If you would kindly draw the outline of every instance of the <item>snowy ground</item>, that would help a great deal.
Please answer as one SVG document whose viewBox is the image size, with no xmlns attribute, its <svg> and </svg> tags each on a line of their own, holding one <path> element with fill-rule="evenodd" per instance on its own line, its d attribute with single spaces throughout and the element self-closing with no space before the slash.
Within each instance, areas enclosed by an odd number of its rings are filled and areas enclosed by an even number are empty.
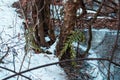
<svg viewBox="0 0 120 80">
<path fill-rule="evenodd" d="M 52 54 L 50 55 L 44 53 L 38 54 L 34 54 L 34 52 L 30 52 L 26 55 L 25 60 L 23 59 L 25 54 L 24 51 L 25 40 L 24 37 L 24 30 L 22 24 L 23 20 L 19 18 L 17 13 L 15 12 L 15 8 L 12 8 L 11 6 L 13 2 L 17 1 L 19 0 L 0 0 L 0 60 L 5 54 L 5 58 L 2 60 L 4 63 L 5 64 L 0 63 L 0 80 L 1 80 L 13 74 L 15 74 L 11 72 L 3 69 L 2 70 L 1 66 L 12 70 L 16 72 L 18 72 L 32 68 L 38 66 L 58 61 L 58 58 L 54 57 L 56 56 Z M 66 75 L 63 70 L 59 65 L 53 65 L 51 66 L 42 68 L 31 71 L 24 74 L 26 76 L 32 79 L 33 80 L 67 80 Z M 97 66 L 98 66 L 98 62 L 96 61 L 88 61 L 92 67 L 93 68 L 89 70 L 91 71 L 86 71 L 86 73 L 88 73 L 96 77 L 94 80 L 103 80 L 103 78 Z M 88 56 L 90 57 L 88 58 L 97 58 L 95 50 L 92 50 L 92 49 L 88 52 L 92 54 Z M 53 54 L 55 47 L 56 43 L 54 43 L 48 50 L 52 52 Z M 81 45 L 79 46 L 84 52 L 86 49 L 86 47 Z M 8 80 L 17 80 L 18 77 L 13 77 L 15 78 L 11 78 Z M 26 80 L 26 79 L 20 76 L 19 79 L 20 80 Z M 98 30 L 101 31 L 108 32 L 110 31 L 106 29 L 104 30 Z M 117 33 L 113 33 L 114 36 Z M 55 16 L 54 16 L 52 17 L 57 17 Z M 94 30 L 92 31 L 97 31 L 95 30 Z M 73 45 L 76 46 L 76 44 Z M 104 33 L 103 36 L 104 38 Z M 22 64 L 23 62 L 23 66 Z"/>
<path fill-rule="evenodd" d="M 58 61 L 58 57 L 57 59 L 54 55 L 48 55 L 44 53 L 45 54 L 35 54 L 32 52 L 28 53 L 25 58 L 25 60 L 23 60 L 24 54 L 25 54 L 24 51 L 25 40 L 24 37 L 24 30 L 22 26 L 22 24 L 23 20 L 19 18 L 17 13 L 15 12 L 15 8 L 12 8 L 11 6 L 13 2 L 18 1 L 16 0 L 0 0 L 0 59 L 6 54 L 7 54 L 3 60 L 4 64 L 0 63 L 0 66 L 11 69 L 12 70 L 17 72 L 25 70 L 38 66 Z M 46 67 L 28 72 L 23 75 L 25 75 L 33 80 L 66 80 L 66 76 L 64 72 L 59 66 L 60 65 L 54 65 L 52 66 Z M 0 80 L 4 79 L 4 78 L 13 74 L 15 74 L 11 72 L 0 68 Z M 11 80 L 17 80 L 18 77 L 13 77 L 15 78 L 8 79 Z M 19 80 L 26 80 L 25 78 L 21 77 L 19 77 Z M 20 68 L 23 61 L 23 65 L 20 71 Z"/>
</svg>

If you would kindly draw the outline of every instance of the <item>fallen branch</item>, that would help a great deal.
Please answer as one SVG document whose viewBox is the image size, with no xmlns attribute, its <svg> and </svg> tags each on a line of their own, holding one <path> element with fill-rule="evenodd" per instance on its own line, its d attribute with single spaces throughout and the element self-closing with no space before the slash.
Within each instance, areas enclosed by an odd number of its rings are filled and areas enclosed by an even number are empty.
<svg viewBox="0 0 120 80">
<path fill-rule="evenodd" d="M 81 58 L 77 59 L 71 59 L 65 60 L 58 62 L 51 63 L 39 66 L 26 70 L 22 71 L 23 72 L 16 73 L 1 80 L 6 80 L 16 76 L 19 75 L 20 75 L 27 72 L 41 68 L 53 65 L 64 63 L 69 62 L 78 61 L 91 60 L 102 60 L 107 61 L 115 65 L 116 66 L 120 67 L 120 64 L 116 63 L 112 61 L 107 58 Z"/>
<path fill-rule="evenodd" d="M 14 73 L 16 74 L 18 73 L 10 69 L 0 66 L 0 68 L 6 70 Z M 31 79 L 30 78 L 25 76 L 21 74 L 19 75 L 29 80 L 33 80 Z"/>
</svg>

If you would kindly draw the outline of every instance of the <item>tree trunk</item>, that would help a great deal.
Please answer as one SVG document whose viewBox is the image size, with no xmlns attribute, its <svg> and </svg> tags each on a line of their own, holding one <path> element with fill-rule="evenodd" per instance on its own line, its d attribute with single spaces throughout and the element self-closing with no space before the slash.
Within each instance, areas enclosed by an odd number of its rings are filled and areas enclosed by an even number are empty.
<svg viewBox="0 0 120 80">
<path fill-rule="evenodd" d="M 24 15 L 26 20 L 25 24 L 26 28 L 25 26 L 26 30 L 26 34 L 29 34 L 27 35 L 26 36 L 26 42 L 29 42 L 26 44 L 32 43 L 28 46 L 33 46 L 34 43 L 35 47 L 32 49 L 35 50 L 36 50 L 35 48 L 37 47 L 37 51 L 39 47 L 40 49 L 40 46 L 48 47 L 49 46 L 55 41 L 55 37 L 53 29 L 53 26 L 51 25 L 50 18 L 50 1 L 44 0 L 27 0 L 26 6 L 25 4 L 24 7 L 24 11 L 25 15 Z M 50 43 L 49 45 L 47 41 L 46 43 L 45 38 L 47 35 L 50 39 L 50 40 L 49 44 Z M 32 38 L 29 38 L 30 37 Z M 27 39 L 28 38 L 30 39 Z"/>
<path fill-rule="evenodd" d="M 70 50 L 68 49 L 65 53 L 61 53 L 61 51 L 63 48 L 65 44 L 65 43 L 67 40 L 68 35 L 72 34 L 71 33 L 71 31 L 73 31 L 76 21 L 76 15 L 77 9 L 79 5 L 80 0 L 76 0 L 76 2 L 73 1 L 75 0 L 69 0 L 65 3 L 64 10 L 64 14 L 65 12 L 64 17 L 64 26 L 61 27 L 60 35 L 58 44 L 57 45 L 57 54 L 55 54 L 59 57 L 60 55 L 61 59 L 60 60 L 70 59 L 71 53 L 70 55 Z M 64 55 L 61 55 L 62 54 Z"/>
<path fill-rule="evenodd" d="M 48 35 L 50 38 L 50 44 L 52 44 L 55 40 L 54 28 L 51 23 L 50 16 L 51 16 L 50 13 L 50 7 L 51 1 L 49 0 L 45 0 L 46 2 L 45 10 L 43 11 L 45 11 L 44 16 L 45 14 L 45 23 L 48 28 Z"/>
<path fill-rule="evenodd" d="M 41 38 L 37 40 L 40 40 L 40 45 L 45 46 L 49 46 L 50 44 L 49 44 L 45 41 L 45 37 L 48 36 L 50 37 L 50 42 L 51 44 L 55 41 L 55 37 L 53 27 L 51 24 L 50 19 L 50 1 L 44 0 L 40 0 L 36 1 L 36 2 L 38 9 L 38 19 L 40 23 L 39 24 L 38 29 L 37 27 L 38 33 L 38 37 Z"/>
</svg>

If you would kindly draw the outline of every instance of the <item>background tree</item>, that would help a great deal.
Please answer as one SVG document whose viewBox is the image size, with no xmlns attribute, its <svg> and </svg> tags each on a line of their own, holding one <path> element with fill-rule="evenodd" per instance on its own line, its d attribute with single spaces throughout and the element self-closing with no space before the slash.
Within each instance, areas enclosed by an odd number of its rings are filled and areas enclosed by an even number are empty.
<svg viewBox="0 0 120 80">
<path fill-rule="evenodd" d="M 26 22 L 25 20 L 25 24 L 26 42 L 27 42 L 26 45 L 29 45 L 25 47 L 29 47 L 28 50 L 30 47 L 36 52 L 41 52 L 42 50 L 41 51 L 40 46 L 47 47 L 48 47 L 55 41 L 55 37 L 53 29 L 50 18 L 50 3 L 51 3 L 50 1 L 42 0 L 36 0 L 30 1 L 32 0 L 27 0 L 26 3 L 23 1 L 24 2 L 20 4 L 23 4 L 24 3 L 25 4 L 21 6 L 23 7 L 24 12 L 23 12 Z M 50 41 L 48 42 L 45 41 L 45 37 L 47 37 L 47 35 L 50 39 Z"/>
</svg>

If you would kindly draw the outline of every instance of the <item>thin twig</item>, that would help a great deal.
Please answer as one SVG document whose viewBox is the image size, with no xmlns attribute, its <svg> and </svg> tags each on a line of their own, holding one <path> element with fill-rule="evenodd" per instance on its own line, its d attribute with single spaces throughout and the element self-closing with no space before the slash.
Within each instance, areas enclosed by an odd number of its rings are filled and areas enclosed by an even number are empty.
<svg viewBox="0 0 120 80">
<path fill-rule="evenodd" d="M 89 29 L 88 31 L 89 35 L 89 38 L 87 44 L 88 45 L 86 50 L 84 54 L 85 56 L 85 58 L 88 54 L 91 47 L 92 37 L 92 28 L 91 27 L 93 23 L 94 23 L 97 18 L 97 17 L 101 10 L 104 2 L 104 0 L 103 0 L 98 10 L 97 11 L 97 12 L 94 16 L 94 17 L 88 25 Z"/>
<path fill-rule="evenodd" d="M 10 49 L 11 48 L 7 47 L 8 48 L 6 54 L 0 59 L 0 63 L 4 63 L 3 60 L 8 54 L 8 53 Z"/>
<path fill-rule="evenodd" d="M 20 72 L 21 72 L 23 65 L 24 62 L 27 54 L 25 53 L 23 57 L 23 59 L 21 63 L 21 65 L 19 71 Z M 18 74 L 17 80 L 19 79 L 19 75 Z"/>
</svg>

